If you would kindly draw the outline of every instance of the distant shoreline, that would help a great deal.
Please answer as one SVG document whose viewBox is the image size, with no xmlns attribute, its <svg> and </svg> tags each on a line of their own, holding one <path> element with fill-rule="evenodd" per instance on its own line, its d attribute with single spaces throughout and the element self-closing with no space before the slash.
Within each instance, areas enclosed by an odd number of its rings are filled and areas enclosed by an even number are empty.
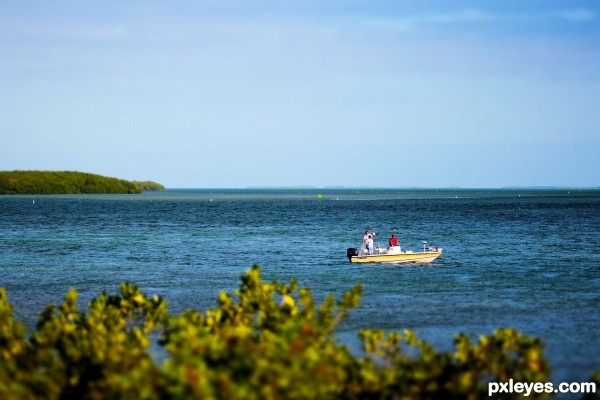
<svg viewBox="0 0 600 400">
<path fill-rule="evenodd" d="M 32 171 L 17 170 L 13 171 L 0 171 L 0 194 L 5 195 L 86 194 L 138 194 L 148 190 L 165 190 L 163 185 L 150 181 L 132 181 L 88 173 L 72 171 Z"/>
<path fill-rule="evenodd" d="M 357 190 L 600 190 L 600 186 L 514 186 L 492 187 L 462 187 L 458 186 L 438 187 L 422 187 L 418 186 L 402 187 L 354 186 L 326 186 L 322 187 L 314 186 L 248 186 L 246 187 L 210 187 L 205 188 L 181 187 L 174 187 L 169 189 L 178 190 L 268 190 Z"/>
</svg>

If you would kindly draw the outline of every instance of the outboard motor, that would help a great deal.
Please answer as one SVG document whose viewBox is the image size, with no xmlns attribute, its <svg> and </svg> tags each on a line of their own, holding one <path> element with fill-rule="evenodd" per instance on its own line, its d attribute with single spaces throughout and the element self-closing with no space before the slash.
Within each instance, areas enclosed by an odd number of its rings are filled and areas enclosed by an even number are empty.
<svg viewBox="0 0 600 400">
<path fill-rule="evenodd" d="M 354 256 L 358 256 L 359 254 L 359 250 L 356 248 L 348 248 L 347 251 L 347 256 L 349 261 L 351 261 L 351 258 Z"/>
</svg>

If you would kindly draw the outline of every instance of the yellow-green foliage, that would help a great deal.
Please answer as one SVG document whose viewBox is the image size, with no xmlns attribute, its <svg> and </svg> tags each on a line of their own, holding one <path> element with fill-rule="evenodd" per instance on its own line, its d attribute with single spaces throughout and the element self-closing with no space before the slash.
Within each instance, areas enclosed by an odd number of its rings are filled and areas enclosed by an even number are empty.
<svg viewBox="0 0 600 400">
<path fill-rule="evenodd" d="M 456 350 L 449 352 L 438 352 L 410 331 L 401 333 L 364 330 L 360 333 L 364 354 L 354 354 L 336 340 L 333 332 L 350 310 L 359 305 L 362 289 L 358 284 L 337 301 L 332 295 L 316 305 L 309 289 L 298 287 L 297 283 L 262 282 L 259 266 L 253 266 L 242 278 L 242 284 L 233 296 L 224 292 L 219 295 L 218 306 L 203 313 L 193 310 L 174 316 L 168 313 L 165 301 L 159 297 L 147 297 L 135 286 L 123 283 L 117 296 L 103 294 L 90 302 L 86 312 L 76 307 L 77 291 L 71 290 L 60 307 L 48 306 L 41 315 L 35 332 L 27 339 L 24 327 L 12 319 L 12 310 L 4 290 L 0 288 L 0 399 L 99 399 L 112 398 L 135 399 L 373 399 L 470 399 L 487 398 L 487 382 L 515 380 L 526 382 L 543 381 L 548 378 L 549 369 L 542 353 L 542 341 L 525 336 L 513 329 L 501 329 L 473 344 L 464 334 L 455 338 Z M 549 395 L 533 393 L 530 398 L 544 398 Z"/>
<path fill-rule="evenodd" d="M 132 182 L 116 178 L 106 177 L 94 174 L 68 171 L 0 171 L 0 194 L 90 194 L 141 193 L 143 189 Z"/>
<path fill-rule="evenodd" d="M 133 181 L 133 182 L 140 190 L 145 191 L 161 191 L 166 190 L 164 186 L 158 183 L 150 181 Z"/>
</svg>

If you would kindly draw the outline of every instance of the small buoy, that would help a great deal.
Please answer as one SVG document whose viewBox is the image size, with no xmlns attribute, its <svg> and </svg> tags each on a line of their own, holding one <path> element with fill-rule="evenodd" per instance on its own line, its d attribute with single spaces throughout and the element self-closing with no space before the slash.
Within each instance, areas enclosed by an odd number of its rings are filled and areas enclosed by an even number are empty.
<svg viewBox="0 0 600 400">
<path fill-rule="evenodd" d="M 35 200 L 34 201 L 33 199 L 32 204 L 35 204 Z"/>
</svg>

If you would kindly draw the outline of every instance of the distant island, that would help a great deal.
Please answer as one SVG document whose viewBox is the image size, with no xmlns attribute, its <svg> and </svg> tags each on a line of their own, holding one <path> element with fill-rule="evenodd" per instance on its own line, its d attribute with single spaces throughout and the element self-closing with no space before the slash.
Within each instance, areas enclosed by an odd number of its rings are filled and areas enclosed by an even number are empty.
<svg viewBox="0 0 600 400">
<path fill-rule="evenodd" d="M 69 171 L 0 171 L 0 195 L 37 194 L 138 194 L 147 190 L 164 190 L 164 185 L 149 181 L 130 181 L 88 173 Z"/>
</svg>

